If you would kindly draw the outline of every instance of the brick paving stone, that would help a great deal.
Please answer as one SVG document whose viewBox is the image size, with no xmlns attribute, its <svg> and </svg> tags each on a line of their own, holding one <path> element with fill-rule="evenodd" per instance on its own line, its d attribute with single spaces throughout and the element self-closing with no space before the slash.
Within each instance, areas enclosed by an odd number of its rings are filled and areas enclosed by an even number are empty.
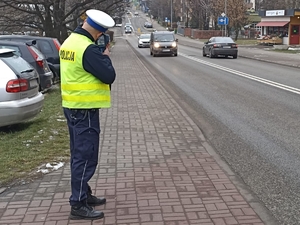
<svg viewBox="0 0 300 225">
<path fill-rule="evenodd" d="M 70 194 L 70 168 L 68 164 L 56 171 L 46 175 L 32 183 L 21 186 L 11 188 L 0 194 L 0 225 L 66 225 L 70 224 L 91 225 L 233 225 L 265 225 L 256 212 L 250 205 L 215 160 L 206 150 L 203 144 L 205 139 L 195 124 L 173 98 L 143 65 L 124 39 L 118 39 L 111 55 L 117 74 L 117 80 L 112 86 L 113 108 L 101 110 L 101 145 L 99 163 L 95 175 L 90 182 L 94 194 L 107 197 L 107 205 L 94 207 L 106 213 L 104 219 L 93 221 L 72 221 L 68 219 L 70 208 L 68 201 Z"/>
</svg>

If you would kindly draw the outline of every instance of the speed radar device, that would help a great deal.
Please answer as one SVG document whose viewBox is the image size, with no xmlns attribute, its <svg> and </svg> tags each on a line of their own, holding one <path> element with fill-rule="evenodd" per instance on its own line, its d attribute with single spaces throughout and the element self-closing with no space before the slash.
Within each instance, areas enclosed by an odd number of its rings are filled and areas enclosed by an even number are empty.
<svg viewBox="0 0 300 225">
<path fill-rule="evenodd" d="M 110 38 L 108 34 L 102 34 L 98 39 L 96 43 L 99 47 L 100 51 L 103 53 L 107 47 L 108 47 L 110 42 Z"/>
</svg>

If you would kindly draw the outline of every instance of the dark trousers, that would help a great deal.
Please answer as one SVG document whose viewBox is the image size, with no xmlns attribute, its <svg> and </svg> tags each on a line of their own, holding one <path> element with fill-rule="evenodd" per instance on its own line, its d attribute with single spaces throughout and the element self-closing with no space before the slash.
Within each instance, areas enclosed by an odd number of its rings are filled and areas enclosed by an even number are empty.
<svg viewBox="0 0 300 225">
<path fill-rule="evenodd" d="M 70 140 L 70 149 L 71 157 L 70 161 L 71 169 L 71 188 L 70 205 L 75 205 L 81 202 L 86 200 L 89 189 L 88 182 L 94 174 L 98 163 L 99 145 L 100 124 L 99 117 L 99 109 L 70 109 L 64 108 L 64 112 L 67 122 L 69 130 Z"/>
</svg>

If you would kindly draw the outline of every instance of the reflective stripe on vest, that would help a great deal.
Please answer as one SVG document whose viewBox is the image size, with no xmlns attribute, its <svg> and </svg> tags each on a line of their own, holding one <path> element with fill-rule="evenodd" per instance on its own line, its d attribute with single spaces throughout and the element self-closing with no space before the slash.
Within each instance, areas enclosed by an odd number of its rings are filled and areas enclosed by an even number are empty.
<svg viewBox="0 0 300 225">
<path fill-rule="evenodd" d="M 94 44 L 90 39 L 80 34 L 72 33 L 68 38 L 62 45 L 60 49 L 61 84 L 62 98 L 62 103 L 63 107 L 70 108 L 86 108 L 84 109 L 93 108 L 109 108 L 111 105 L 110 90 L 110 86 L 101 82 L 101 81 L 91 74 L 85 71 L 82 64 L 83 60 L 83 56 L 84 52 L 89 45 Z"/>
</svg>

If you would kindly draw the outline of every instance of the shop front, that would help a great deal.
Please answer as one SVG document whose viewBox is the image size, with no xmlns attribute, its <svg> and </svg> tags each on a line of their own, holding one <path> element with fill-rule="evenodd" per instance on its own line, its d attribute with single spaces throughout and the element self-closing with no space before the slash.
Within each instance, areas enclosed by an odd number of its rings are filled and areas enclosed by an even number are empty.
<svg viewBox="0 0 300 225">
<path fill-rule="evenodd" d="M 262 27 L 262 35 L 261 40 L 271 40 L 276 44 L 296 45 L 300 44 L 300 36 L 299 32 L 300 24 L 300 9 L 292 9 L 290 10 L 270 10 L 260 11 L 259 14 L 261 17 L 261 22 L 256 25 Z"/>
</svg>

